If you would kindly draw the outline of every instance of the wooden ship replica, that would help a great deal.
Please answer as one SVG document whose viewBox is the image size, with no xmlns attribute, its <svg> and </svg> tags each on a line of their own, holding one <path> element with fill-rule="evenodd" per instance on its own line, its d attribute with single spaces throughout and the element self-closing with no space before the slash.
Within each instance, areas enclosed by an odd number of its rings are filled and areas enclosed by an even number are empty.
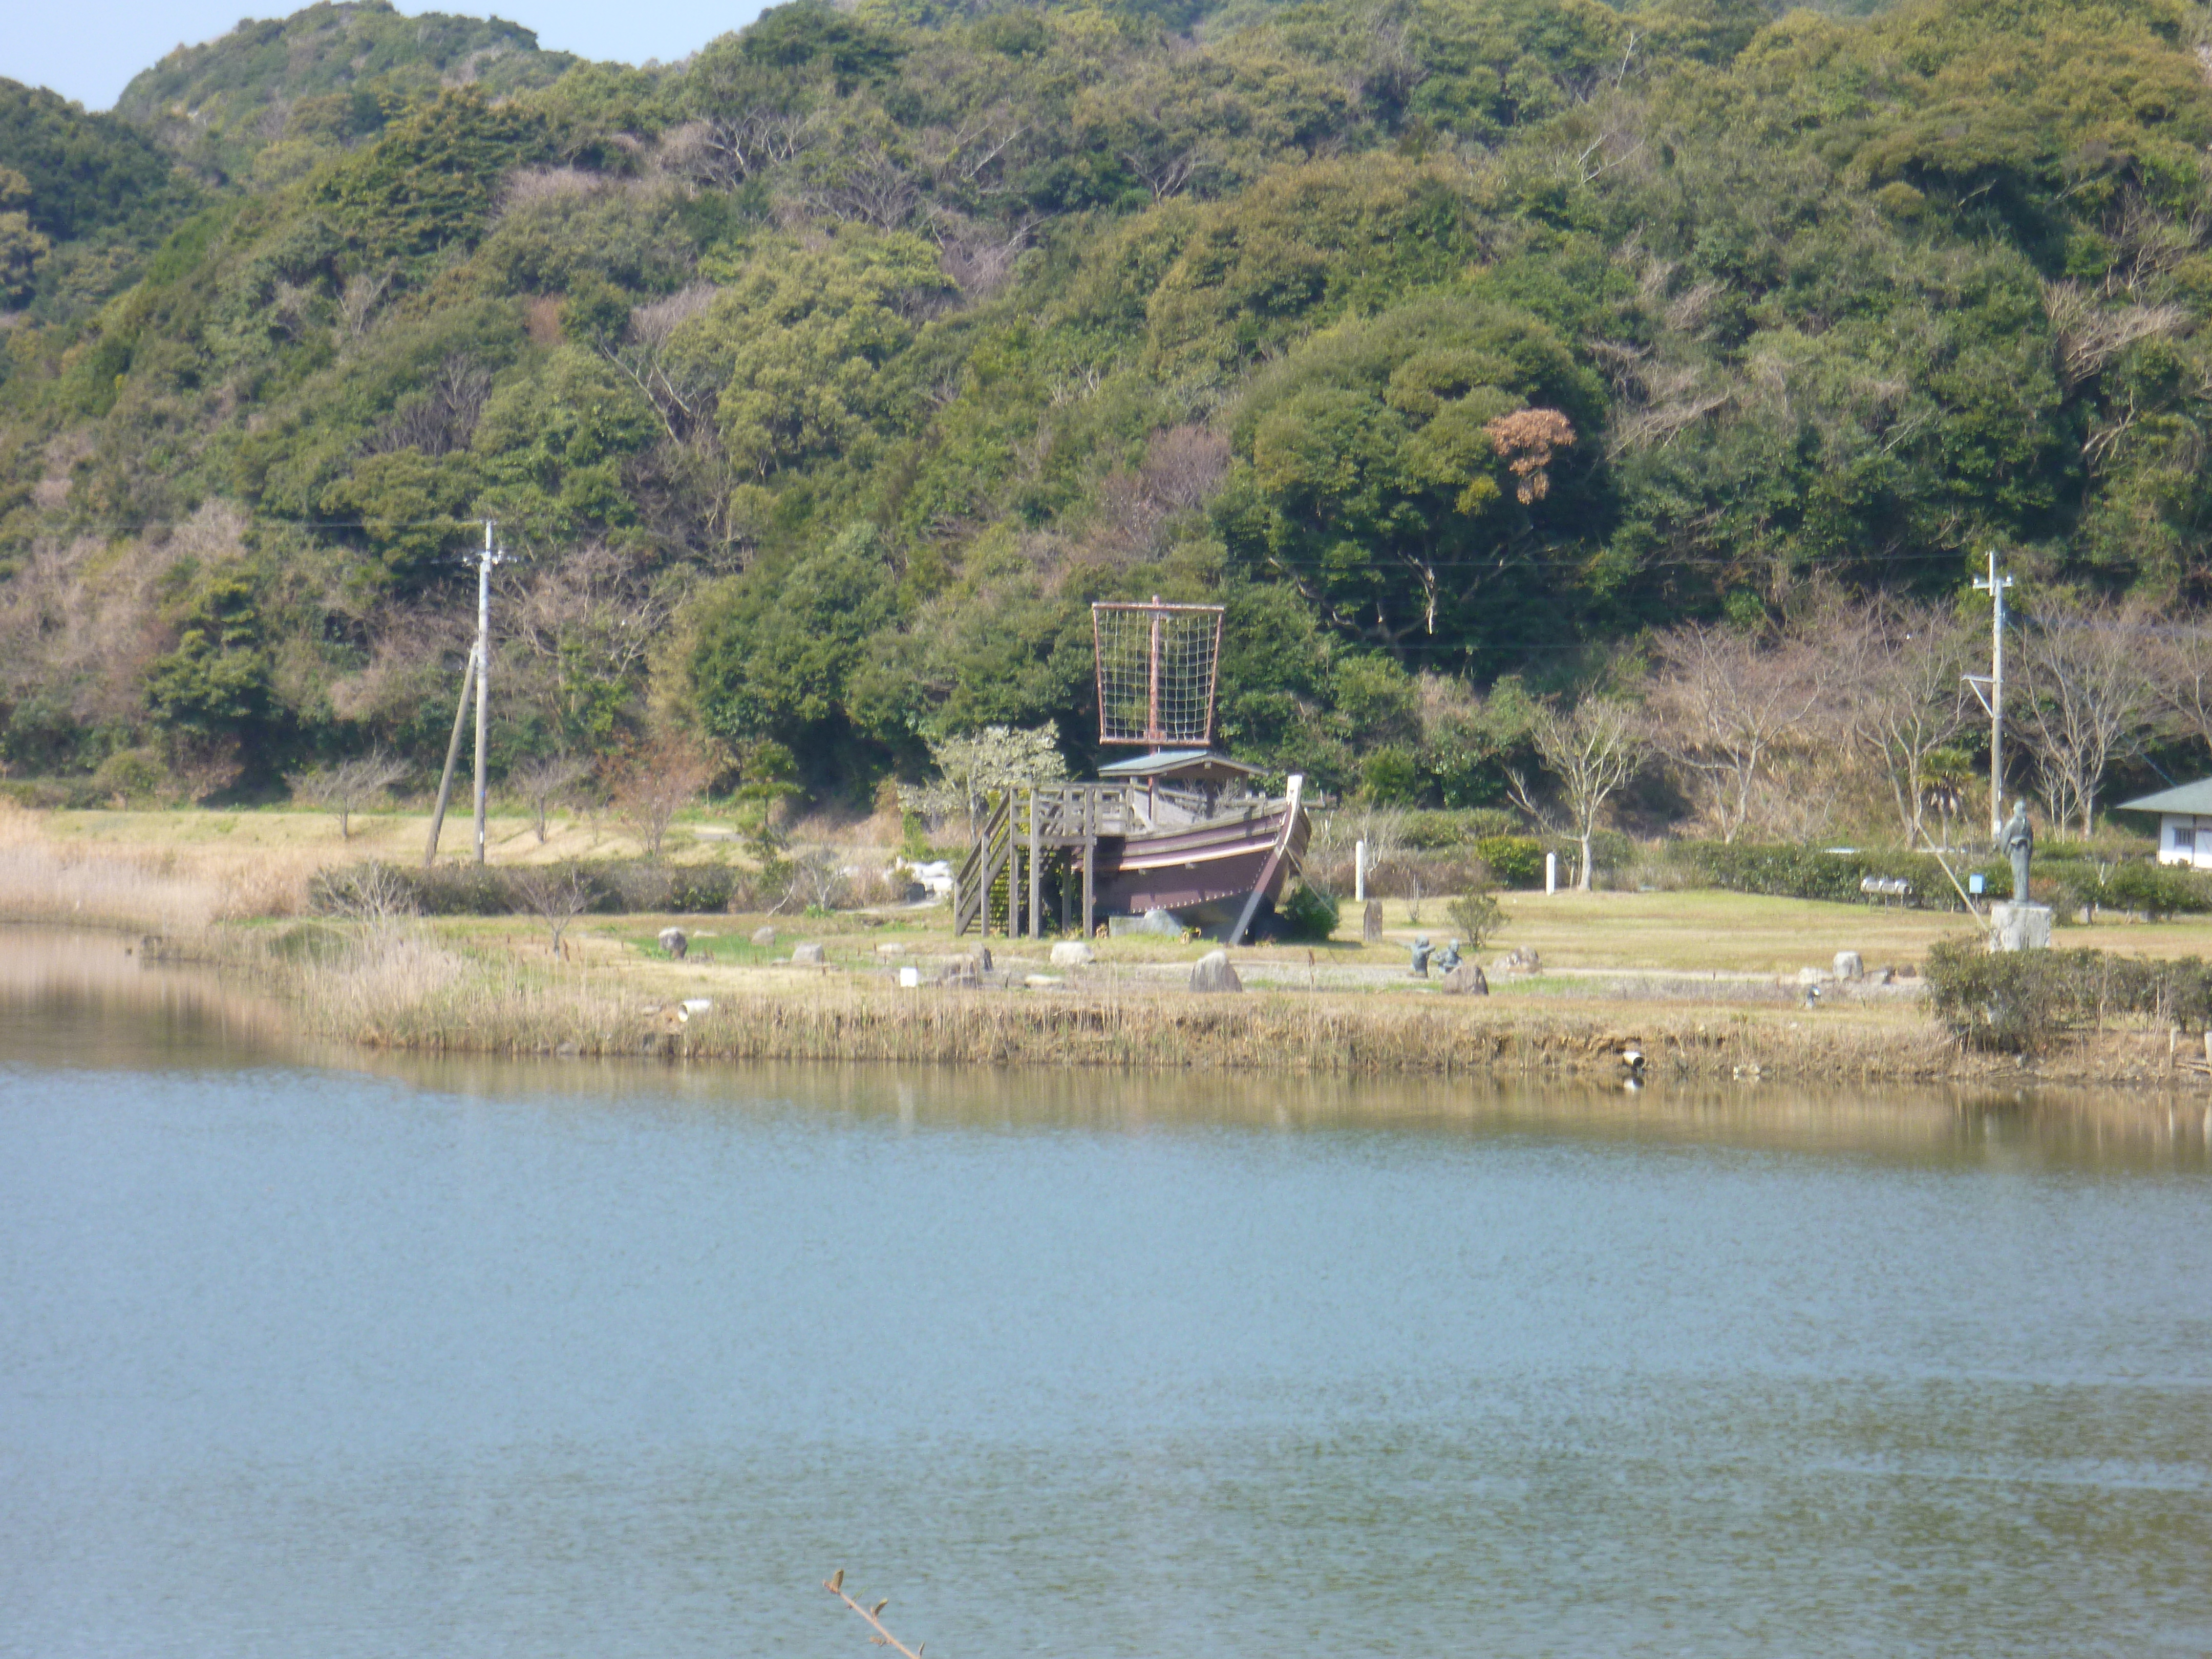
<svg viewBox="0 0 2212 1659">
<path fill-rule="evenodd" d="M 1287 879 L 1301 866 L 1310 832 L 1300 775 L 1290 775 L 1284 796 L 1272 799 L 1255 788 L 1258 772 L 1212 747 L 1224 608 L 1151 603 L 1092 605 L 1101 745 L 1140 747 L 1145 752 L 1101 767 L 1096 781 L 1014 784 L 993 799 L 981 833 L 954 879 L 955 932 L 1041 936 L 1048 884 L 1056 887 L 1061 932 L 1072 929 L 1079 892 L 1082 937 L 1090 937 L 1106 919 L 1170 912 L 1179 924 L 1235 945 L 1267 928 Z"/>
</svg>

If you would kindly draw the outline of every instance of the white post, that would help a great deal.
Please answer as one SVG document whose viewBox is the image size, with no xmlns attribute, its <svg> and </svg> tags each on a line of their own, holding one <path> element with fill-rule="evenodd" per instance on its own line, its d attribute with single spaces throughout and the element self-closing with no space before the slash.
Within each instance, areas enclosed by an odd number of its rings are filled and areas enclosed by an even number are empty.
<svg viewBox="0 0 2212 1659">
<path fill-rule="evenodd" d="M 1992 662 L 1988 705 L 1991 720 L 1990 781 L 1990 817 L 1993 842 L 2001 836 L 2004 821 L 2002 750 L 2003 634 L 2007 616 L 2004 592 L 2014 584 L 2012 576 L 1999 577 L 1995 549 L 1987 552 L 1989 577 L 1974 580 L 1975 589 L 1988 592 L 1992 597 Z"/>
<path fill-rule="evenodd" d="M 1546 892 L 1547 896 L 1556 895 L 1558 889 L 1558 857 L 1556 852 L 1547 852 L 1546 855 Z"/>
<path fill-rule="evenodd" d="M 1355 902 L 1364 904 L 1366 896 L 1364 888 L 1366 868 L 1366 842 L 1362 839 L 1355 842 Z"/>
<path fill-rule="evenodd" d="M 476 651 L 476 735 L 474 775 L 474 829 L 475 861 L 482 866 L 486 860 L 487 760 L 489 653 L 489 574 L 494 558 L 494 524 L 488 520 L 485 525 L 485 544 L 479 562 L 478 623 Z"/>
</svg>

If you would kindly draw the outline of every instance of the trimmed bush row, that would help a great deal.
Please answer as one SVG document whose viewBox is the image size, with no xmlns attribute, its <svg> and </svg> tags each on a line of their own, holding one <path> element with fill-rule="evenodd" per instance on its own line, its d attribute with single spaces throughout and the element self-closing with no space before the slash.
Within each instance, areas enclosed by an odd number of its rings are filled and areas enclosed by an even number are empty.
<svg viewBox="0 0 2212 1659">
<path fill-rule="evenodd" d="M 1933 855 L 1898 852 L 1833 853 L 1796 845 L 1680 842 L 1668 849 L 1671 860 L 1711 886 L 1737 892 L 1837 902 L 1861 902 L 1861 881 L 1868 877 L 1903 878 L 1912 884 L 1911 902 L 1917 907 L 1958 912 L 1963 908 L 1954 888 Z M 2038 901 L 2051 902 L 2067 915 L 2087 906 L 2161 916 L 2212 913 L 2212 878 L 2143 859 L 2101 863 L 2081 857 L 2039 858 L 2035 866 Z M 1978 872 L 1991 900 L 2009 896 L 2012 878 L 2008 864 L 1996 857 L 1952 862 L 1961 884 Z"/>
<path fill-rule="evenodd" d="M 608 860 L 575 864 L 593 892 L 591 914 L 720 914 L 762 908 L 757 872 L 719 864 L 671 865 L 644 860 Z M 516 883 L 522 872 L 513 866 L 449 864 L 427 869 L 386 864 L 323 872 L 315 878 L 309 890 L 310 908 L 320 915 L 337 908 L 366 868 L 379 868 L 407 895 L 418 912 L 431 916 L 501 915 L 532 913 L 532 907 Z"/>
<path fill-rule="evenodd" d="M 2119 957 L 2093 950 L 1990 952 L 1978 940 L 1946 940 L 1930 948 L 1925 969 L 1934 1012 L 1956 1037 L 1971 1047 L 2008 1053 L 2035 1049 L 2074 1030 L 2118 1016 L 2145 1016 L 2202 1029 L 2212 1025 L 2212 966 L 2196 957 L 2159 961 Z"/>
<path fill-rule="evenodd" d="M 1860 885 L 1866 878 L 1902 878 L 1912 884 L 1911 902 L 1920 907 L 1961 912 L 1964 907 L 1941 864 L 1930 854 L 1879 852 L 1834 853 L 1793 844 L 1682 842 L 1670 848 L 1671 860 L 1712 887 L 1735 892 L 1842 902 L 1866 902 Z M 1983 874 L 1989 894 L 2001 897 L 2010 892 L 2010 866 L 2001 859 L 1986 859 L 1972 864 L 1954 860 L 1952 867 L 1963 884 L 1974 872 Z"/>
<path fill-rule="evenodd" d="M 2092 906 L 2144 914 L 2153 917 L 2212 913 L 2212 879 L 2191 870 L 2161 865 L 2147 859 L 2099 866 L 2087 860 L 2069 861 L 2056 869 L 2064 902 L 2075 908 Z"/>
</svg>

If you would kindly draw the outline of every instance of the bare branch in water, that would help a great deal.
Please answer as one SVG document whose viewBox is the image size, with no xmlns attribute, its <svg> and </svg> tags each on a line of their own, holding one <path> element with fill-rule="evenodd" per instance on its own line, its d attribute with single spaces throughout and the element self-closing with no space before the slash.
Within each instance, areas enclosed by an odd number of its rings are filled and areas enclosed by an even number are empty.
<svg viewBox="0 0 2212 1659">
<path fill-rule="evenodd" d="M 840 1569 L 823 1583 L 823 1588 L 836 1596 L 869 1624 L 878 1634 L 870 1639 L 878 1645 L 887 1645 L 908 1659 L 921 1659 L 927 1643 L 910 1650 L 894 1637 L 878 1618 L 889 1600 L 879 1600 L 872 1609 L 865 1607 L 843 1589 L 844 1570 Z"/>
</svg>

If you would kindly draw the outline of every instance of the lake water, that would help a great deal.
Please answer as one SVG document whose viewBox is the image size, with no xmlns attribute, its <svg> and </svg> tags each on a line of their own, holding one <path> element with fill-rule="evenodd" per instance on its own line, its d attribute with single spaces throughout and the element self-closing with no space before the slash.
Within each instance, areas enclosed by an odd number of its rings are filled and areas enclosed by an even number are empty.
<svg viewBox="0 0 2212 1659">
<path fill-rule="evenodd" d="M 1610 1093 L 921 1071 L 392 1065 L 285 1051 L 250 1001 L 124 957 L 117 942 L 0 935 L 0 1654 L 48 1656 L 823 1656 L 866 1652 L 864 1626 L 818 1588 L 832 1568 L 932 1656 L 2196 1654 L 2212 1652 L 2212 1176 L 2203 1091 L 2149 1103 L 1942 1094 Z"/>
</svg>

